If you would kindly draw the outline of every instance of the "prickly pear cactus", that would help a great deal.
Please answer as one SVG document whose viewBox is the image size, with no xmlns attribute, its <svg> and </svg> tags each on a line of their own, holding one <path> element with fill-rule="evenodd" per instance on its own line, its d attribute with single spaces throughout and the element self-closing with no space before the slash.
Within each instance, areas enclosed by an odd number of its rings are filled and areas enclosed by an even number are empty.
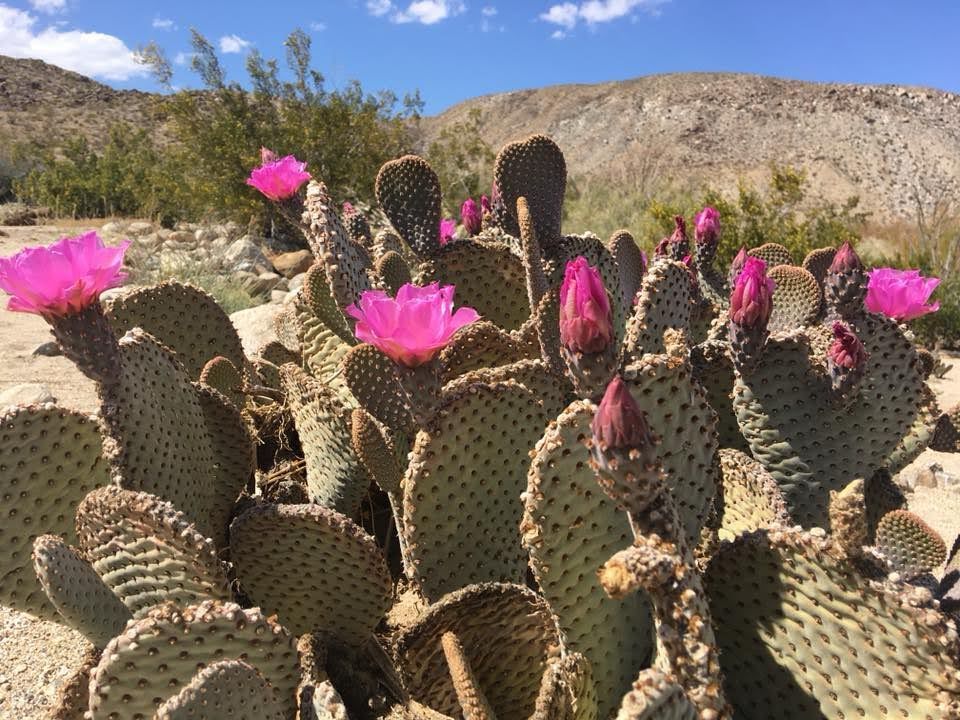
<svg viewBox="0 0 960 720">
<path fill-rule="evenodd" d="M 257 670 L 241 660 L 226 660 L 212 664 L 199 671 L 192 681 L 176 695 L 167 700 L 157 711 L 154 720 L 196 720 L 201 717 L 210 720 L 285 720 L 287 713 L 283 703 L 274 690 Z"/>
</svg>

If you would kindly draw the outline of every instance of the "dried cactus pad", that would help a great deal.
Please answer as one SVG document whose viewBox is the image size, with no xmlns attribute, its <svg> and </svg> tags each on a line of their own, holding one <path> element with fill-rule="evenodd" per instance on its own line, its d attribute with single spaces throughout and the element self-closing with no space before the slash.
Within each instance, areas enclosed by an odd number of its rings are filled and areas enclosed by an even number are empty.
<svg viewBox="0 0 960 720">
<path fill-rule="evenodd" d="M 773 477 L 755 460 L 741 451 L 723 448 L 718 452 L 722 477 L 722 488 L 716 503 L 720 524 L 718 531 L 721 540 L 731 540 L 739 534 L 777 525 L 789 526 L 791 522 L 782 494 Z"/>
<path fill-rule="evenodd" d="M 631 690 L 624 697 L 615 720 L 697 720 L 701 717 L 680 686 L 658 669 L 650 668 L 641 671 Z"/>
<path fill-rule="evenodd" d="M 922 588 L 867 581 L 829 537 L 794 530 L 754 532 L 722 545 L 710 562 L 705 578 L 719 643 L 727 693 L 740 719 L 768 719 L 773 708 L 777 717 L 788 719 L 829 718 L 904 718 L 932 720 L 955 716 L 959 687 L 956 629 L 941 613 L 924 605 L 930 594 Z"/>
<path fill-rule="evenodd" d="M 542 676 L 549 661 L 559 652 L 556 631 L 548 608 L 542 599 L 525 587 L 513 584 L 484 583 L 466 587 L 445 596 L 426 610 L 413 625 L 403 630 L 396 643 L 404 685 L 412 699 L 452 717 L 460 717 L 460 708 L 440 642 L 444 632 L 453 632 L 459 638 L 480 687 L 500 720 L 527 720 L 533 713 Z"/>
<path fill-rule="evenodd" d="M 569 653 L 563 658 L 552 661 L 544 673 L 534 713 L 530 720 L 598 720 L 597 706 L 596 689 L 589 663 L 581 654 Z"/>
<path fill-rule="evenodd" d="M 773 279 L 776 285 L 773 297 L 773 309 L 768 326 L 770 331 L 789 330 L 816 322 L 823 301 L 821 289 L 814 276 L 804 268 L 790 265 L 777 265 L 768 270 L 768 276 Z"/>
<path fill-rule="evenodd" d="M 191 379 L 198 379 L 205 364 L 214 357 L 221 356 L 228 358 L 237 369 L 244 367 L 245 357 L 239 336 L 230 319 L 210 295 L 196 287 L 171 280 L 157 285 L 139 288 L 117 297 L 108 304 L 105 310 L 118 337 L 138 326 L 175 352 Z"/>
<path fill-rule="evenodd" d="M 147 493 L 128 491 L 112 485 L 89 493 L 78 508 L 76 519 L 80 547 L 99 575 L 135 616 L 166 601 L 174 601 L 184 605 L 210 598 L 229 599 L 226 577 L 213 542 L 197 532 L 184 515 L 171 504 Z"/>
<path fill-rule="evenodd" d="M 0 409 L 0 513 L 3 517 L 0 530 L 0 604 L 50 620 L 60 620 L 57 611 L 49 602 L 34 572 L 31 556 L 34 540 L 45 533 L 58 535 L 75 544 L 74 516 L 77 506 L 88 492 L 109 483 L 109 470 L 102 456 L 102 441 L 97 423 L 87 415 L 49 405 Z"/>
<path fill-rule="evenodd" d="M 524 140 L 510 143 L 503 147 L 496 158 L 494 170 L 495 185 L 499 188 L 503 202 L 510 216 L 516 220 L 516 202 L 521 196 L 527 199 L 537 236 L 546 254 L 551 256 L 560 237 L 563 202 L 566 186 L 566 164 L 562 151 L 552 139 L 543 135 L 533 135 Z"/>
<path fill-rule="evenodd" d="M 316 505 L 277 505 L 266 504 L 251 508 L 235 519 L 231 526 L 231 554 L 241 588 L 252 600 L 297 635 L 319 629 L 330 632 L 351 643 L 360 644 L 367 640 L 391 604 L 392 584 L 385 558 L 373 539 L 348 518 L 332 510 Z"/>
<path fill-rule="evenodd" d="M 876 529 L 876 545 L 897 571 L 908 576 L 930 571 L 944 563 L 947 557 L 947 547 L 940 535 L 917 515 L 906 510 L 894 510 L 881 517 Z"/>
<path fill-rule="evenodd" d="M 104 582 L 86 560 L 74 549 L 57 536 L 46 535 L 38 538 L 34 543 L 34 563 L 37 575 L 47 595 L 66 623 L 80 632 L 96 647 L 102 647 L 123 630 L 127 622 L 132 616 L 129 610 Z"/>
<path fill-rule="evenodd" d="M 285 704 L 278 698 L 276 692 L 256 669 L 240 660 L 225 660 L 208 666 L 198 672 L 191 682 L 176 695 L 168 699 L 157 712 L 153 720 L 283 720 L 287 717 Z"/>
<path fill-rule="evenodd" d="M 402 239 L 419 255 L 430 255 L 439 249 L 439 228 L 441 217 L 441 191 L 438 177 L 428 163 L 418 156 L 408 155 L 387 163 L 381 168 L 376 179 L 375 190 L 378 202 Z"/>
<path fill-rule="evenodd" d="M 436 599 L 446 593 L 476 582 L 523 582 L 527 561 L 518 532 L 522 511 L 520 496 L 526 484 L 526 456 L 549 421 L 535 395 L 514 381 L 490 385 L 474 384 L 443 400 L 432 430 L 418 433 L 404 480 L 403 523 L 414 578 L 428 599 Z"/>
<path fill-rule="evenodd" d="M 665 353 L 664 332 L 669 329 L 688 330 L 693 306 L 690 274 L 682 263 L 666 259 L 658 259 L 652 265 L 644 277 L 636 304 L 631 310 L 632 314 L 627 321 L 623 352 L 636 358 L 646 353 Z"/>
<path fill-rule="evenodd" d="M 610 599 L 599 584 L 596 573 L 611 555 L 631 544 L 633 538 L 626 517 L 602 491 L 589 464 L 589 451 L 583 442 L 591 435 L 590 425 L 593 415 L 590 402 L 578 401 L 569 406 L 547 430 L 537 444 L 528 477 L 522 526 L 523 542 L 530 555 L 530 563 L 543 594 L 556 618 L 565 650 L 584 654 L 593 669 L 600 718 L 607 717 L 615 710 L 623 694 L 628 691 L 638 669 L 648 662 L 653 647 L 650 608 L 645 595 L 637 593 L 620 600 Z"/>
<path fill-rule="evenodd" d="M 763 260 L 768 269 L 778 265 L 793 265 L 793 260 L 789 250 L 784 246 L 780 244 L 772 242 L 768 242 L 761 245 L 748 251 L 748 255 Z"/>
<path fill-rule="evenodd" d="M 181 608 L 172 603 L 155 608 L 146 617 L 134 622 L 105 648 L 100 662 L 92 673 L 90 687 L 90 720 L 150 720 L 161 705 L 189 685 L 198 671 L 222 661 L 239 659 L 256 669 L 273 690 L 284 711 L 284 719 L 293 720 L 296 713 L 296 690 L 299 679 L 299 666 L 295 639 L 285 629 L 256 609 L 245 610 L 233 603 L 207 601 L 197 605 Z"/>
</svg>

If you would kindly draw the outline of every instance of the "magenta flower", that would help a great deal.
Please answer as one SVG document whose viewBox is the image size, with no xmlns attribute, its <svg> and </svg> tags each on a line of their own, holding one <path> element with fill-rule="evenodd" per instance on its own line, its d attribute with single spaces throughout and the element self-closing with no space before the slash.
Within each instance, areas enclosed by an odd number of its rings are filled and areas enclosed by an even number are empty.
<svg viewBox="0 0 960 720">
<path fill-rule="evenodd" d="M 482 210 L 472 198 L 469 198 L 463 202 L 461 209 L 461 221 L 470 236 L 475 236 L 480 232 L 482 223 Z"/>
<path fill-rule="evenodd" d="M 291 155 L 278 159 L 276 155 L 264 147 L 261 151 L 262 163 L 260 167 L 253 169 L 245 183 L 255 188 L 268 198 L 277 202 L 287 199 L 296 194 L 301 186 L 312 177 L 306 170 L 306 163 L 298 161 L 295 157 Z"/>
<path fill-rule="evenodd" d="M 456 221 L 453 219 L 446 218 L 448 219 L 441 219 L 439 227 L 439 242 L 441 246 L 445 246 L 449 241 L 453 239 L 456 229 Z"/>
<path fill-rule="evenodd" d="M 832 327 L 834 339 L 828 349 L 828 359 L 834 364 L 849 370 L 859 369 L 863 368 L 869 356 L 864 346 L 857 336 L 845 325 L 840 322 L 834 322 Z"/>
<path fill-rule="evenodd" d="M 566 264 L 564 276 L 560 290 L 560 339 L 564 346 L 573 352 L 598 353 L 606 349 L 613 337 L 612 315 L 608 297 L 598 269 L 590 265 L 582 255 Z"/>
<path fill-rule="evenodd" d="M 446 345 L 457 330 L 477 320 L 480 316 L 473 308 L 462 307 L 453 312 L 454 285 L 440 287 L 438 282 L 422 288 L 408 283 L 399 288 L 395 299 L 381 291 L 375 290 L 362 292 L 359 302 L 346 307 L 347 314 L 356 319 L 355 334 L 361 340 L 375 346 L 397 363 L 412 368 L 430 361 Z"/>
<path fill-rule="evenodd" d="M 653 437 L 643 413 L 632 396 L 622 378 L 618 374 L 608 385 L 591 424 L 592 434 L 601 450 L 626 450 L 646 447 L 653 444 Z"/>
<path fill-rule="evenodd" d="M 127 276 L 121 270 L 124 254 L 130 242 L 125 241 L 114 247 L 105 247 L 96 232 L 92 231 L 73 238 L 65 237 L 48 246 L 24 248 L 13 256 L 0 259 L 0 288 L 10 295 L 7 307 L 11 311 L 32 313 L 47 316 L 59 316 L 81 311 L 96 302 L 103 291 L 121 285 Z"/>
<path fill-rule="evenodd" d="M 774 281 L 766 275 L 765 262 L 757 258 L 748 257 L 734 284 L 730 302 L 729 317 L 731 321 L 746 328 L 765 327 L 773 308 L 773 294 L 775 287 Z"/>
<path fill-rule="evenodd" d="M 718 241 L 720 232 L 720 214 L 715 208 L 707 206 L 702 209 L 700 213 L 696 214 L 694 219 L 695 225 L 695 240 L 700 245 L 707 245 L 714 244 Z"/>
<path fill-rule="evenodd" d="M 939 310 L 939 302 L 928 303 L 930 296 L 940 283 L 940 278 L 921 276 L 918 270 L 899 270 L 891 268 L 878 268 L 868 272 L 869 278 L 865 306 L 870 312 L 881 313 L 900 322 L 905 322 Z"/>
</svg>

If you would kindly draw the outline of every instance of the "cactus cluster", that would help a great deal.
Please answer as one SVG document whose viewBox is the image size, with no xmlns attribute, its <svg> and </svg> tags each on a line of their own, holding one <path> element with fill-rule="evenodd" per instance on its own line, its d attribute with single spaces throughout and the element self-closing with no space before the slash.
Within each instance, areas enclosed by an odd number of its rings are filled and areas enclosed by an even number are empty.
<svg viewBox="0 0 960 720">
<path fill-rule="evenodd" d="M 818 249 L 797 264 L 785 247 L 770 243 L 740 253 L 731 272 L 714 266 L 721 222 L 714 211 L 698 214 L 692 253 L 682 218 L 649 264 L 626 230 L 608 241 L 561 231 L 566 162 L 552 139 L 536 136 L 506 146 L 496 159 L 493 202 L 466 238 L 440 236 L 440 184 L 426 160 L 410 155 L 385 164 L 376 181 L 377 200 L 392 226 L 374 234 L 361 214 L 339 210 L 322 182 L 296 180 L 276 205 L 304 235 L 317 261 L 277 322 L 278 339 L 247 358 L 227 317 L 202 290 L 171 282 L 46 316 L 69 357 L 98 383 L 102 407 L 95 418 L 52 405 L 5 409 L 0 419 L 1 603 L 79 629 L 94 649 L 63 692 L 53 717 L 91 720 L 452 718 L 518 720 L 797 718 L 960 718 L 960 648 L 955 621 L 956 547 L 907 510 L 891 476 L 930 444 L 956 452 L 956 414 L 939 414 L 919 354 L 903 325 L 864 309 L 866 273 L 851 247 Z"/>
</svg>

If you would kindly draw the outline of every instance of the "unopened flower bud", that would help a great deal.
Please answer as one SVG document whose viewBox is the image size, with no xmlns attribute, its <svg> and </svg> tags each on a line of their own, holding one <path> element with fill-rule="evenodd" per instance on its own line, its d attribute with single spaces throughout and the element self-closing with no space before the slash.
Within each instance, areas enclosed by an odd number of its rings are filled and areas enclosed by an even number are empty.
<svg viewBox="0 0 960 720">
<path fill-rule="evenodd" d="M 608 297 L 598 270 L 588 264 L 585 258 L 581 256 L 567 263 L 560 291 L 560 338 L 563 345 L 572 352 L 592 354 L 603 352 L 613 340 L 612 313 Z"/>
<path fill-rule="evenodd" d="M 860 369 L 864 366 L 868 358 L 868 354 L 864 346 L 857 336 L 844 323 L 834 322 L 833 327 L 834 339 L 828 350 L 828 359 L 833 365 L 850 370 Z"/>
<path fill-rule="evenodd" d="M 618 374 L 608 385 L 591 425 L 594 439 L 602 450 L 627 450 L 646 447 L 653 444 L 653 437 L 643 413 L 631 395 L 625 382 Z"/>
<path fill-rule="evenodd" d="M 774 281 L 766 276 L 765 263 L 758 258 L 748 257 L 735 282 L 730 301 L 729 317 L 732 322 L 744 328 L 754 328 L 765 327 L 773 310 L 773 294 L 775 287 Z"/>
</svg>

